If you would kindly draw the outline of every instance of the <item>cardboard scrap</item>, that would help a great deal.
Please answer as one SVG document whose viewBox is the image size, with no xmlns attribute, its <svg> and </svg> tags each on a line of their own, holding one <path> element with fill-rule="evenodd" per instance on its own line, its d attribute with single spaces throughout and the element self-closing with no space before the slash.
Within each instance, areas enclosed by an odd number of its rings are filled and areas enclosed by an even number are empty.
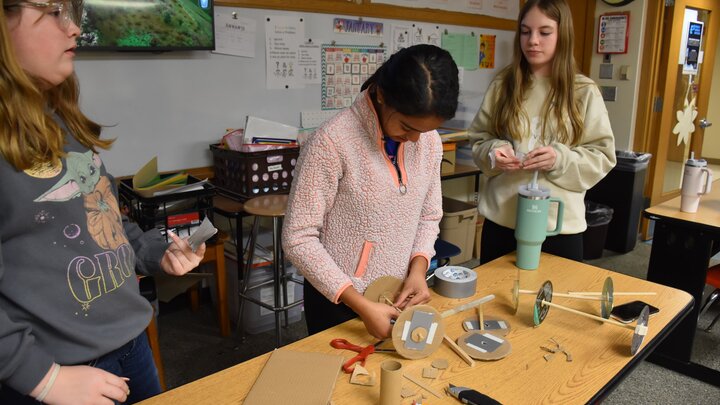
<svg viewBox="0 0 720 405">
<path fill-rule="evenodd" d="M 439 373 L 439 369 L 432 367 L 424 367 L 422 375 L 424 378 L 428 378 L 433 379 L 437 378 Z"/>
<path fill-rule="evenodd" d="M 350 383 L 358 385 L 372 386 L 375 385 L 376 380 L 375 377 L 375 372 L 371 373 L 366 369 L 359 364 L 356 364 L 353 371 L 352 375 L 350 379 Z"/>
<path fill-rule="evenodd" d="M 416 391 L 412 389 L 405 387 L 404 386 L 401 390 L 401 397 L 404 398 L 412 397 L 412 396 L 416 395 Z"/>
<path fill-rule="evenodd" d="M 275 349 L 243 402 L 246 405 L 263 405 L 272 403 L 297 405 L 304 404 L 310 405 L 327 404 L 330 400 L 334 386 L 344 358 L 340 356 L 319 353 L 303 352 L 297 352 L 289 350 Z"/>
<path fill-rule="evenodd" d="M 447 359 L 434 359 L 431 365 L 435 368 L 440 370 L 448 368 L 449 365 Z"/>
</svg>

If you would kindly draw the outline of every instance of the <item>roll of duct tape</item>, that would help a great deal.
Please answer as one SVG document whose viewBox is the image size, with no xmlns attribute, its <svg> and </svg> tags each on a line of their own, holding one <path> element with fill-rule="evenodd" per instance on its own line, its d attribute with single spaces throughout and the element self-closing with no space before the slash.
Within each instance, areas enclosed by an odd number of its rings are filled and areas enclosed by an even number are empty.
<svg viewBox="0 0 720 405">
<path fill-rule="evenodd" d="M 434 290 L 441 295 L 450 298 L 466 298 L 474 295 L 476 290 L 477 276 L 475 272 L 471 269 L 459 266 L 445 266 L 436 269 L 434 274 L 435 278 Z"/>
</svg>

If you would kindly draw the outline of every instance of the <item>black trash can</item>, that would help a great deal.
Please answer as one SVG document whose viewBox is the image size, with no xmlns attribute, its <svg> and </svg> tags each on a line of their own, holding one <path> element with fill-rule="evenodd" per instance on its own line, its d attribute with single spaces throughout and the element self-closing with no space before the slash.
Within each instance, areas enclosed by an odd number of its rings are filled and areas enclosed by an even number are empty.
<svg viewBox="0 0 720 405">
<path fill-rule="evenodd" d="M 601 258 L 606 242 L 609 226 L 613 218 L 613 210 L 611 207 L 591 201 L 585 199 L 585 207 L 586 209 L 585 216 L 587 224 L 587 228 L 583 235 L 583 259 L 587 260 Z"/>
<path fill-rule="evenodd" d="M 609 206 L 614 210 L 613 219 L 609 226 L 605 247 L 606 249 L 621 253 L 626 253 L 633 250 L 637 241 L 639 223 L 644 205 L 643 193 L 648 163 L 652 155 L 648 153 L 640 153 L 628 151 L 616 151 L 617 163 L 608 175 L 586 193 L 586 199 L 592 201 Z"/>
</svg>

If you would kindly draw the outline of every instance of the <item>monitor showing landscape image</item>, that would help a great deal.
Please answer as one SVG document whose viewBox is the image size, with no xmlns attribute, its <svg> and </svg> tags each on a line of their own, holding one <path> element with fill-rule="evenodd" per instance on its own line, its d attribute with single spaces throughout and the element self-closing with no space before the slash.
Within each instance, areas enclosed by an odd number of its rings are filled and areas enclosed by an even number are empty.
<svg viewBox="0 0 720 405">
<path fill-rule="evenodd" d="M 167 51 L 172 50 L 213 50 L 214 46 L 213 0 L 85 0 L 82 18 L 82 32 L 78 41 L 79 50 Z"/>
</svg>

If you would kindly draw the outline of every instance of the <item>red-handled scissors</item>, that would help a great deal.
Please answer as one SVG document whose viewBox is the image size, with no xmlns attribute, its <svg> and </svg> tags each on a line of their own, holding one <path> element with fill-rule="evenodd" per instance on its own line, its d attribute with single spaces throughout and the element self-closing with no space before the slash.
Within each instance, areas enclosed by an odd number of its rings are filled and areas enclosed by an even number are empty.
<svg viewBox="0 0 720 405">
<path fill-rule="evenodd" d="M 379 349 L 376 347 L 380 345 L 385 341 L 380 341 L 374 344 L 363 347 L 351 343 L 345 339 L 339 338 L 331 340 L 330 344 L 333 348 L 350 350 L 360 353 L 344 363 L 342 367 L 344 372 L 349 374 L 354 371 L 354 364 L 358 362 L 364 367 L 367 357 L 371 354 L 377 352 L 395 352 L 395 349 Z"/>
</svg>

